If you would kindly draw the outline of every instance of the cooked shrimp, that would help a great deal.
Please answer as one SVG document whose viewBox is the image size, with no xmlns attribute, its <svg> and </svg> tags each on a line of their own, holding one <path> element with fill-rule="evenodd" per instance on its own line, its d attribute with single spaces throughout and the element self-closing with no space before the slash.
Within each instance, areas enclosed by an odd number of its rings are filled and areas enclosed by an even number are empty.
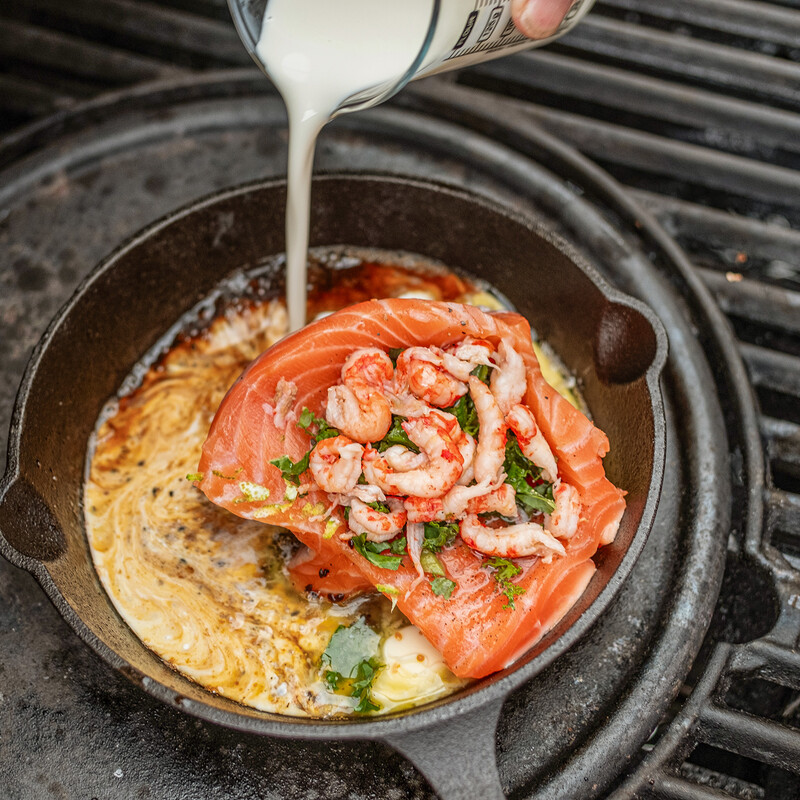
<svg viewBox="0 0 800 800">
<path fill-rule="evenodd" d="M 580 519 L 581 505 L 578 491 L 572 486 L 559 480 L 553 487 L 553 494 L 555 505 L 555 509 L 551 515 L 546 515 L 544 521 L 544 527 L 554 536 L 560 539 L 570 539 L 576 532 Z"/>
<path fill-rule="evenodd" d="M 367 482 L 379 486 L 386 494 L 426 497 L 440 497 L 453 486 L 461 474 L 463 466 L 463 459 L 458 448 L 447 433 L 439 419 L 432 415 L 403 422 L 402 426 L 409 437 L 426 457 L 426 463 L 419 467 L 405 471 L 397 471 L 392 468 L 385 457 L 373 448 L 368 447 L 362 459 L 362 466 Z"/>
<path fill-rule="evenodd" d="M 409 347 L 398 356 L 395 376 L 397 389 L 401 392 L 406 388 L 416 397 L 434 406 L 442 408 L 451 406 L 468 391 L 466 384 L 454 376 L 445 365 L 442 351 L 437 348 Z M 453 362 L 459 361 L 451 356 Z"/>
<path fill-rule="evenodd" d="M 506 422 L 511 430 L 516 434 L 522 453 L 542 470 L 542 477 L 549 482 L 553 482 L 558 478 L 556 461 L 546 440 L 537 425 L 530 409 L 522 405 L 513 405 L 506 416 Z"/>
<path fill-rule="evenodd" d="M 421 555 L 424 538 L 424 525 L 419 523 L 409 523 L 406 530 L 407 544 L 407 550 L 418 575 L 407 591 L 405 596 L 407 598 L 420 582 L 424 580 L 425 576 L 421 561 Z"/>
<path fill-rule="evenodd" d="M 474 478 L 479 483 L 486 481 L 493 483 L 501 482 L 500 475 L 505 457 L 506 426 L 501 412 L 492 393 L 486 385 L 476 377 L 472 376 L 468 379 L 470 394 L 474 402 L 480 427 L 474 463 Z"/>
<path fill-rule="evenodd" d="M 495 512 L 507 517 L 516 517 L 518 513 L 516 503 L 516 493 L 513 487 L 507 483 L 503 484 L 487 493 L 478 495 L 468 500 L 466 504 L 466 511 L 470 514 L 475 514 Z"/>
<path fill-rule="evenodd" d="M 526 374 L 524 361 L 507 340 L 503 338 L 499 345 L 496 358 L 496 365 L 490 376 L 490 387 L 502 412 L 506 415 L 512 406 L 520 403 L 526 391 Z"/>
<path fill-rule="evenodd" d="M 357 442 L 366 443 L 382 439 L 390 429 L 392 416 L 389 402 L 384 393 L 384 387 L 392 379 L 393 369 L 391 361 L 385 353 L 377 348 L 363 348 L 352 353 L 346 360 L 341 372 L 343 383 L 328 389 L 326 416 L 328 423 Z"/>
<path fill-rule="evenodd" d="M 544 563 L 550 563 L 554 554 L 565 555 L 566 551 L 561 543 L 547 532 L 540 524 L 530 522 L 495 528 L 487 528 L 476 514 L 469 514 L 460 522 L 460 534 L 463 541 L 471 548 L 486 555 L 504 558 L 514 558 L 537 555 L 542 557 Z"/>
<path fill-rule="evenodd" d="M 444 351 L 450 354 L 461 360 L 469 363 L 470 367 L 470 371 L 479 365 L 494 366 L 491 358 L 495 349 L 489 341 L 470 338 L 466 337 L 460 342 L 447 346 Z"/>
<path fill-rule="evenodd" d="M 407 472 L 413 469 L 417 469 L 425 465 L 427 461 L 427 456 L 423 453 L 416 453 L 400 445 L 392 445 L 383 452 L 383 456 L 390 468 L 397 472 Z"/>
<path fill-rule="evenodd" d="M 385 501 L 390 510 L 386 512 L 376 510 L 356 498 L 351 498 L 348 525 L 351 531 L 356 534 L 366 533 L 366 537 L 369 541 L 382 542 L 392 539 L 402 530 L 406 523 L 407 516 L 402 501 L 394 497 L 390 497 Z"/>
<path fill-rule="evenodd" d="M 361 474 L 361 460 L 365 448 L 344 435 L 331 438 L 324 439 L 317 443 L 309 456 L 309 468 L 317 484 L 323 491 L 331 493 L 347 493 L 353 490 Z"/>
</svg>

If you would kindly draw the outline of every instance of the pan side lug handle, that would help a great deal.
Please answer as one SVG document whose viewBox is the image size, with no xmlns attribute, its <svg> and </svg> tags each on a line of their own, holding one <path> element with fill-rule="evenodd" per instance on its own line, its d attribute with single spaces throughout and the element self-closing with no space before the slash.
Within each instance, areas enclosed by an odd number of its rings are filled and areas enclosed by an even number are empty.
<svg viewBox="0 0 800 800">
<path fill-rule="evenodd" d="M 415 765 L 426 778 L 441 800 L 472 800 L 477 797 L 486 800 L 504 800 L 506 796 L 500 781 L 496 759 L 496 729 L 503 702 L 504 698 L 423 729 L 386 737 L 386 742 Z"/>
</svg>

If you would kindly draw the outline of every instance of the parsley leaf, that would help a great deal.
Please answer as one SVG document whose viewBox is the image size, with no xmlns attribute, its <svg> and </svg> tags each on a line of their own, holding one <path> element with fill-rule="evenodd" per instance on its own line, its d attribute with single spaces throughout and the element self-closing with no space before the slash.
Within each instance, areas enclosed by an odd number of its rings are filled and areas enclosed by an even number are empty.
<svg viewBox="0 0 800 800">
<path fill-rule="evenodd" d="M 392 415 L 392 426 L 382 440 L 371 445 L 380 452 L 383 452 L 390 447 L 394 445 L 401 445 L 415 453 L 419 453 L 419 449 L 410 439 L 402 427 L 402 422 L 406 421 L 403 416 Z"/>
<path fill-rule="evenodd" d="M 284 480 L 297 486 L 300 484 L 300 475 L 308 469 L 309 464 L 310 450 L 296 463 L 291 460 L 292 459 L 285 455 L 277 459 L 271 460 L 269 463 L 277 467 L 281 472 Z"/>
<path fill-rule="evenodd" d="M 435 595 L 444 597 L 447 601 L 456 587 L 455 582 L 445 577 L 436 577 L 431 582 L 431 589 Z"/>
<path fill-rule="evenodd" d="M 402 547 L 401 554 L 405 549 L 406 541 L 404 536 L 399 540 L 393 540 L 391 544 L 385 542 L 379 543 L 367 541 L 365 532 L 351 539 L 354 549 L 371 563 L 380 568 L 397 571 L 402 563 L 402 555 L 396 553 L 402 541 Z"/>
<path fill-rule="evenodd" d="M 423 550 L 427 550 L 433 553 L 439 552 L 443 548 L 452 544 L 459 531 L 459 526 L 457 522 L 426 522 L 424 525 L 424 538 L 422 546 Z"/>
<path fill-rule="evenodd" d="M 360 662 L 357 667 L 355 677 L 351 685 L 350 693 L 352 697 L 359 697 L 359 702 L 354 709 L 356 713 L 365 713 L 380 710 L 381 706 L 373 701 L 370 696 L 370 691 L 375 678 L 378 672 L 383 666 L 376 659 L 372 658 Z"/>
<path fill-rule="evenodd" d="M 552 484 L 540 480 L 541 469 L 523 455 L 515 435 L 510 431 L 507 436 L 504 465 L 503 466 L 507 476 L 505 482 L 511 485 L 515 491 L 517 504 L 530 514 L 534 512 L 552 513 L 555 508 L 552 491 Z M 535 485 L 530 484 L 535 481 Z"/>
<path fill-rule="evenodd" d="M 479 431 L 479 425 L 477 413 L 474 403 L 469 394 L 465 394 L 452 406 L 442 410 L 455 416 L 462 430 L 466 433 L 472 436 L 477 436 Z"/>
<path fill-rule="evenodd" d="M 446 575 L 444 568 L 439 559 L 431 552 L 424 549 L 420 555 L 420 563 L 424 572 L 439 577 L 445 577 Z"/>
<path fill-rule="evenodd" d="M 331 427 L 324 418 L 316 417 L 312 411 L 305 406 L 300 415 L 296 425 L 303 430 L 314 439 L 316 444 L 323 439 L 332 438 L 341 434 L 338 429 Z M 313 433 L 311 428 L 315 428 L 317 432 Z"/>
<path fill-rule="evenodd" d="M 491 367 L 487 365 L 478 365 L 472 370 L 470 374 L 476 377 L 484 383 L 489 385 L 490 377 L 490 373 Z"/>
<path fill-rule="evenodd" d="M 322 666 L 330 667 L 324 671 L 323 677 L 329 691 L 343 691 L 360 700 L 354 709 L 358 713 L 380 710 L 380 706 L 371 699 L 370 692 L 375 677 L 383 666 L 375 656 L 381 637 L 367 626 L 362 617 L 350 627 L 339 626 L 332 636 L 321 658 Z"/>
<path fill-rule="evenodd" d="M 522 568 L 508 559 L 496 557 L 491 557 L 482 566 L 491 570 L 501 592 L 506 596 L 507 601 L 503 608 L 515 609 L 514 599 L 521 594 L 525 593 L 525 589 L 517 584 L 513 583 L 512 579 L 522 572 Z"/>
<path fill-rule="evenodd" d="M 378 501 L 370 503 L 366 503 L 370 508 L 381 513 L 389 513 L 390 511 L 389 506 L 384 502 Z"/>
<path fill-rule="evenodd" d="M 328 644 L 321 657 L 321 662 L 328 670 L 338 674 L 340 678 L 350 678 L 355 677 L 359 663 L 366 659 L 372 658 L 377 652 L 380 640 L 380 636 L 368 627 L 362 616 L 350 627 L 340 625 L 332 635 Z"/>
</svg>

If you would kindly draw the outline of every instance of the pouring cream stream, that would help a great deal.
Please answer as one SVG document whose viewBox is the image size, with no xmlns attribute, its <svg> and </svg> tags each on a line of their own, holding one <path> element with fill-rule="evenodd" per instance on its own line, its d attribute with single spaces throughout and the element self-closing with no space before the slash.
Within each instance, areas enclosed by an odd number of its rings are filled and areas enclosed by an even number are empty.
<svg viewBox="0 0 800 800">
<path fill-rule="evenodd" d="M 363 95 L 365 100 L 384 97 L 384 87 L 395 87 L 413 64 L 425 41 L 431 22 L 432 0 L 404 0 L 400 2 L 378 2 L 374 0 L 339 0 L 308 3 L 295 0 L 269 0 L 256 52 L 286 103 L 289 121 L 288 178 L 286 225 L 287 296 L 290 330 L 300 329 L 306 322 L 307 254 L 309 235 L 311 178 L 316 139 L 321 129 L 348 101 Z"/>
</svg>

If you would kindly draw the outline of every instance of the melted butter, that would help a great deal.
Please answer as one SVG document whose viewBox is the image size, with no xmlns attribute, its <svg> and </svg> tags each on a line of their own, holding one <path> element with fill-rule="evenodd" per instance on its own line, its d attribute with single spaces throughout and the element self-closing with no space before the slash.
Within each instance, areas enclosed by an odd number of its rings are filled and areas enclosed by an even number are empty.
<svg viewBox="0 0 800 800">
<path fill-rule="evenodd" d="M 140 386 L 105 414 L 96 431 L 84 496 L 86 527 L 93 560 L 102 583 L 119 613 L 145 644 L 176 669 L 209 690 L 261 710 L 297 716 L 325 717 L 350 713 L 357 701 L 328 691 L 321 678 L 320 657 L 337 626 L 353 624 L 361 615 L 384 637 L 379 658 L 385 666 L 374 680 L 373 695 L 385 713 L 418 705 L 452 693 L 466 684 L 451 673 L 438 653 L 387 599 L 376 593 L 337 605 L 299 595 L 288 580 L 285 564 L 295 541 L 287 532 L 263 523 L 243 520 L 210 503 L 185 477 L 196 470 L 204 438 L 223 395 L 250 361 L 287 333 L 288 323 L 285 305 L 273 300 L 223 314 L 204 334 L 178 342 L 145 376 Z M 447 272 L 430 277 L 400 268 L 361 262 L 350 270 L 338 268 L 331 289 L 311 294 L 308 307 L 312 315 L 371 296 L 394 296 L 412 292 L 442 300 L 497 302 Z"/>
</svg>

